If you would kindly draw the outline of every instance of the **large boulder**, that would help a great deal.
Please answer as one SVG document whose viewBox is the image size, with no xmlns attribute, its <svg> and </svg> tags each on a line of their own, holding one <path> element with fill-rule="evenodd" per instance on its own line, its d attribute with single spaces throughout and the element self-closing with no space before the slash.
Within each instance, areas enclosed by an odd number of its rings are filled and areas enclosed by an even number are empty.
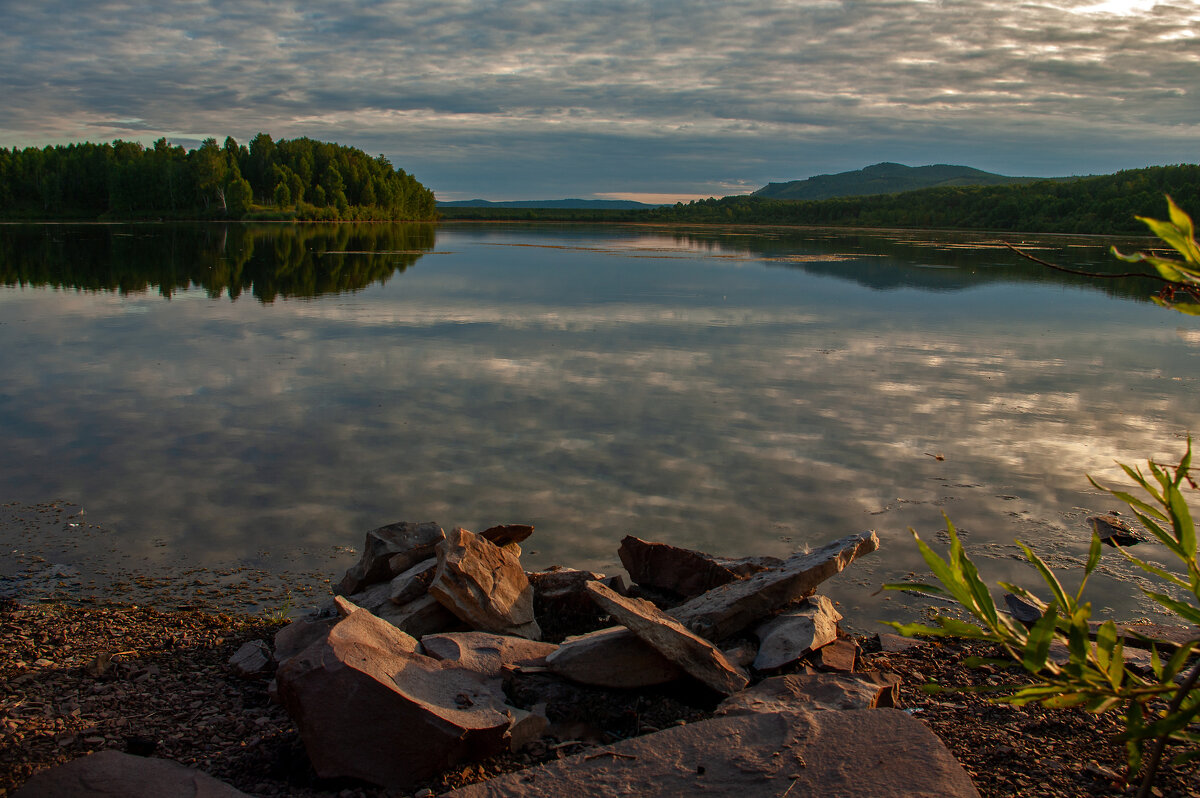
<svg viewBox="0 0 1200 798">
<path fill-rule="evenodd" d="M 358 563 L 348 570 L 334 592 L 343 595 L 352 595 L 360 591 L 368 585 L 389 579 L 419 562 L 432 556 L 436 546 L 445 536 L 441 528 L 435 523 L 398 522 L 367 532 Z"/>
<path fill-rule="evenodd" d="M 111 750 L 103 750 L 37 773 L 13 794 L 13 798 L 248 798 L 247 794 L 200 771 L 170 760 L 136 756 Z"/>
<path fill-rule="evenodd" d="M 455 798 L 556 798 L 581 795 L 640 795 L 725 798 L 797 796 L 854 796 L 858 798 L 979 798 L 971 779 L 937 737 L 919 721 L 896 709 L 834 711 L 797 711 L 719 717 L 622 741 L 536 767 L 502 776 L 448 793 Z"/>
<path fill-rule="evenodd" d="M 749 681 L 741 669 L 729 662 L 722 652 L 710 643 L 684 628 L 679 622 L 659 610 L 651 602 L 622 596 L 598 582 L 587 582 L 586 588 L 600 607 L 639 638 L 690 675 L 717 692 L 728 695 L 744 688 Z"/>
<path fill-rule="evenodd" d="M 682 677 L 684 673 L 680 668 L 624 627 L 611 627 L 580 636 L 567 638 L 546 660 L 546 664 L 554 673 L 581 684 L 610 688 L 634 689 L 669 683 Z"/>
<path fill-rule="evenodd" d="M 785 611 L 756 627 L 755 632 L 760 644 L 753 666 L 758 671 L 775 670 L 795 662 L 811 652 L 837 640 L 837 623 L 843 618 L 826 596 L 814 595 L 801 602 L 797 607 Z"/>
<path fill-rule="evenodd" d="M 672 609 L 669 613 L 692 631 L 712 641 L 719 641 L 774 613 L 792 601 L 809 594 L 822 582 L 840 572 L 858 557 L 874 552 L 880 544 L 874 531 L 847 536 L 809 553 L 794 553 L 779 566 L 710 590 Z"/>
<path fill-rule="evenodd" d="M 518 558 L 512 553 L 464 529 L 456 528 L 436 547 L 438 567 L 429 589 L 429 594 L 474 629 L 538 640 L 542 633 L 534 617 L 533 590 Z"/>
<path fill-rule="evenodd" d="M 388 787 L 405 789 L 458 763 L 497 754 L 509 748 L 509 728 L 515 717 L 504 704 L 499 682 L 416 653 L 417 640 L 365 610 L 351 608 L 348 614 L 331 628 L 328 634 L 286 661 L 277 672 L 279 700 L 296 723 L 315 772 L 322 778 L 351 777 Z"/>
</svg>

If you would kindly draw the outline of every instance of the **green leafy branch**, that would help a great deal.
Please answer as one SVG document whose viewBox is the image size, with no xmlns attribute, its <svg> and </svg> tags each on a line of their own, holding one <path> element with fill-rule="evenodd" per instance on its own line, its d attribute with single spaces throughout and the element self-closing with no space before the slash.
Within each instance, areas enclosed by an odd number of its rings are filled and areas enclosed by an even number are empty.
<svg viewBox="0 0 1200 798">
<path fill-rule="evenodd" d="M 1163 278 L 1168 281 L 1163 291 L 1155 300 L 1159 304 L 1192 315 L 1200 315 L 1200 246 L 1195 237 L 1195 229 L 1191 218 L 1177 206 L 1168 194 L 1169 222 L 1140 216 L 1134 217 L 1146 224 L 1152 232 L 1182 256 L 1182 261 L 1164 258 L 1142 252 L 1124 255 L 1112 246 L 1112 253 L 1121 260 L 1132 263 L 1144 262 L 1152 265 Z M 1185 294 L 1183 302 L 1177 301 L 1180 293 Z"/>
<path fill-rule="evenodd" d="M 1041 618 L 1028 627 L 997 609 L 990 592 L 964 548 L 951 521 L 946 518 L 951 547 L 945 560 L 909 528 L 923 557 L 941 585 L 902 583 L 884 585 L 884 589 L 922 591 L 951 598 L 974 617 L 976 624 L 946 616 L 935 616 L 936 625 L 888 623 L 904 635 L 949 636 L 987 641 L 999 646 L 1035 680 L 993 700 L 1021 706 L 1035 701 L 1051 707 L 1080 706 L 1093 714 L 1124 708 L 1128 778 L 1143 770 L 1143 753 L 1146 741 L 1154 741 L 1150 759 L 1146 764 L 1139 797 L 1148 795 L 1167 744 L 1190 746 L 1172 760 L 1175 765 L 1200 757 L 1200 733 L 1194 726 L 1200 711 L 1200 691 L 1194 690 L 1200 671 L 1200 660 L 1184 675 L 1193 652 L 1200 650 L 1200 635 L 1174 648 L 1165 661 L 1159 651 L 1173 648 L 1167 641 L 1143 638 L 1150 645 L 1152 678 L 1127 669 L 1124 656 L 1125 639 L 1111 620 L 1093 627 L 1090 602 L 1082 601 L 1087 582 L 1101 561 L 1103 545 L 1099 536 L 1093 533 L 1083 577 L 1076 593 L 1068 592 L 1054 573 L 1034 551 L 1018 540 L 1018 544 L 1047 586 L 1053 599 L 1045 604 L 1023 587 L 1002 582 L 999 586 L 1044 609 Z M 1195 487 L 1190 476 L 1191 440 L 1180 463 L 1172 468 L 1148 462 L 1149 475 L 1122 464 L 1122 469 L 1149 496 L 1147 501 L 1124 491 L 1106 488 L 1090 478 L 1093 485 L 1128 504 L 1141 523 L 1185 565 L 1185 577 L 1135 557 L 1119 545 L 1112 544 L 1123 556 L 1147 572 L 1187 592 L 1196 600 L 1181 601 L 1163 592 L 1143 589 L 1147 596 L 1192 626 L 1200 626 L 1200 567 L 1197 563 L 1197 533 L 1182 490 L 1185 484 Z M 1069 655 L 1063 665 L 1049 658 L 1052 643 L 1064 644 Z M 968 664 L 979 665 L 986 661 L 974 658 Z"/>
</svg>

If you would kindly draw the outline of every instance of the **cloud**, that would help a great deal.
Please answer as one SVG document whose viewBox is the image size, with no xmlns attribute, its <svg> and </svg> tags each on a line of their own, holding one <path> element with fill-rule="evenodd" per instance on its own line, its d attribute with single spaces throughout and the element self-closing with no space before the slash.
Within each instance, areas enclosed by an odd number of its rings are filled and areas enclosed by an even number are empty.
<svg viewBox="0 0 1200 798">
<path fill-rule="evenodd" d="M 0 142 L 13 145 L 89 139 L 224 136 L 245 139 L 262 129 L 278 136 L 314 135 L 386 153 L 444 195 L 541 196 L 563 191 L 712 193 L 721 181 L 746 180 L 757 184 L 902 157 L 915 163 L 954 158 L 1016 174 L 1092 172 L 1191 158 L 1197 123 L 1195 35 L 1200 9 L 1195 2 L 1142 3 L 865 0 L 861 2 L 629 2 L 622 0 L 400 1 L 343 0 L 313 8 L 294 2 L 197 0 L 17 3 L 0 3 L 6 23 L 0 34 L 0 86 L 7 100 L 0 116 Z"/>
</svg>

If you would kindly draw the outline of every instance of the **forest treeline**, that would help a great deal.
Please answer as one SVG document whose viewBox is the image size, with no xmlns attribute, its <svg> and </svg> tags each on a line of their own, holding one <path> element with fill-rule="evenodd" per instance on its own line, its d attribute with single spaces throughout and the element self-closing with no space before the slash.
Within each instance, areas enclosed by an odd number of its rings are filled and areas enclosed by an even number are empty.
<svg viewBox="0 0 1200 798">
<path fill-rule="evenodd" d="M 274 141 L 268 134 L 259 133 L 244 146 L 228 136 L 222 146 L 212 137 L 192 151 L 160 139 L 149 147 L 130 141 L 0 149 L 0 217 L 32 219 L 59 218 L 149 218 L 344 220 L 430 220 L 437 217 L 434 194 L 402 169 L 396 168 L 383 156 L 373 157 L 355 148 L 304 138 Z"/>
<path fill-rule="evenodd" d="M 1058 179 L 1013 185 L 934 188 L 896 194 L 847 197 L 815 201 L 782 200 L 752 196 L 733 196 L 643 210 L 619 211 L 591 211 L 576 209 L 519 210 L 515 209 L 442 208 L 444 219 L 489 219 L 565 221 L 609 221 L 674 223 L 764 224 L 862 227 L 958 229 L 1087 234 L 1146 234 L 1146 227 L 1134 215 L 1163 217 L 1166 207 L 1163 194 L 1169 194 L 1186 210 L 1200 215 L 1200 165 L 1175 165 L 1122 171 L 1115 174 L 1065 181 Z"/>
</svg>

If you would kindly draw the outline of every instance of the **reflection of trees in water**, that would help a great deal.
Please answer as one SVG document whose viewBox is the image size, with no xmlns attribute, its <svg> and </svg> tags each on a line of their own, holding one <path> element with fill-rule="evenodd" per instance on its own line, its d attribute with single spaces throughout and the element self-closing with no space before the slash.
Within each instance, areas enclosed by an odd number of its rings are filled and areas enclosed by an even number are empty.
<svg viewBox="0 0 1200 798">
<path fill-rule="evenodd" d="M 912 288 L 929 291 L 956 291 L 991 283 L 1050 283 L 1101 290 L 1112 296 L 1147 301 L 1162 287 L 1152 279 L 1080 277 L 1058 272 L 1031 262 L 1002 246 L 1006 242 L 1017 244 L 1061 266 L 1102 274 L 1131 272 L 1130 267 L 1111 256 L 1108 241 L 1093 239 L 1045 239 L 1030 243 L 1021 234 L 984 236 L 959 233 L 925 234 L 917 231 L 859 234 L 836 231 L 764 231 L 752 236 L 730 236 L 728 227 L 706 230 L 692 228 L 674 233 L 677 243 L 689 248 L 738 253 L 753 258 L 760 258 L 813 274 L 849 280 L 875 290 Z M 789 258 L 798 256 L 815 259 L 789 263 Z M 822 255 L 831 257 L 826 261 L 819 260 Z M 1144 249 L 1144 241 L 1134 245 Z"/>
<path fill-rule="evenodd" d="M 167 298 L 177 291 L 198 285 L 214 298 L 226 294 L 234 300 L 247 291 L 264 304 L 278 298 L 305 297 L 359 290 L 405 270 L 435 246 L 435 227 L 430 224 L 364 223 L 328 224 L 227 224 L 147 226 L 107 226 L 25 225 L 0 228 L 0 284 L 139 293 L 154 289 Z"/>
</svg>

